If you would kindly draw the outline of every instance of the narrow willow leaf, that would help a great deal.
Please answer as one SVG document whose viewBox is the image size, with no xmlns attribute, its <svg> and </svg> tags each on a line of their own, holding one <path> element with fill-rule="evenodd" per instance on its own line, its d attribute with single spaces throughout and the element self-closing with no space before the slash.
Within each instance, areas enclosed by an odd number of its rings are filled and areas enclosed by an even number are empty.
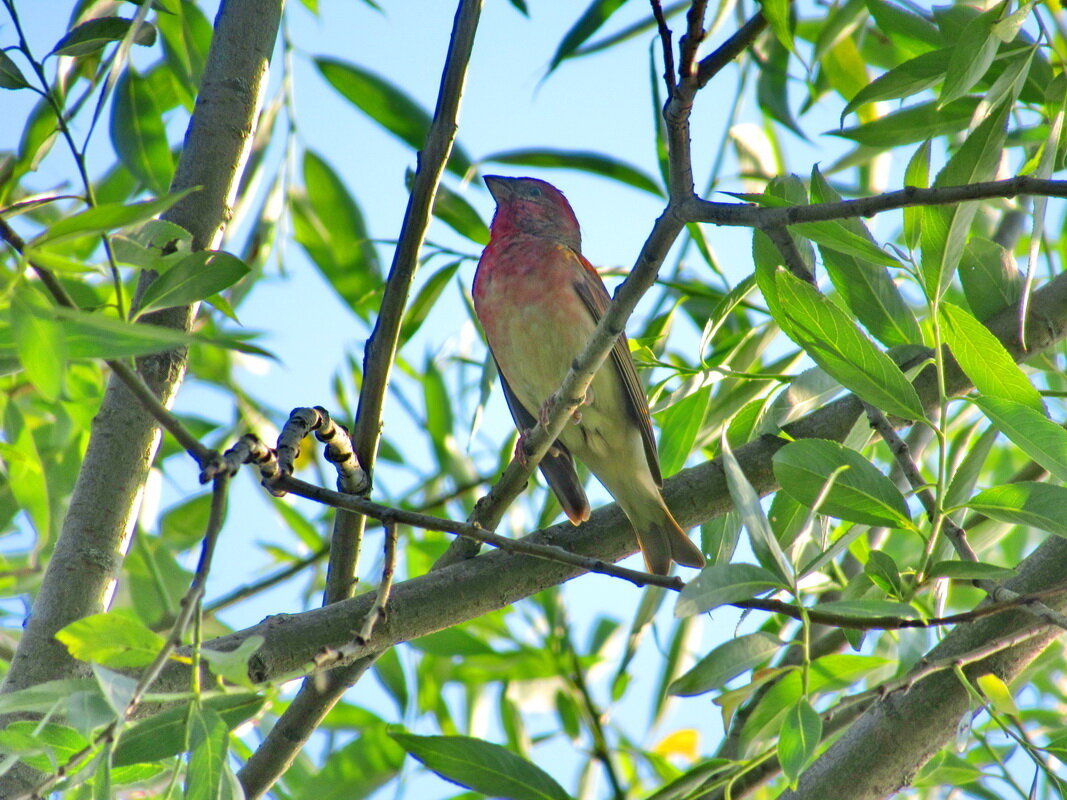
<svg viewBox="0 0 1067 800">
<path fill-rule="evenodd" d="M 788 73 L 790 52 L 778 37 L 770 42 L 759 70 L 756 89 L 756 98 L 760 109 L 773 119 L 803 139 L 807 138 L 806 132 L 800 127 L 795 118 L 790 103 L 789 87 L 791 83 Z"/>
<path fill-rule="evenodd" d="M 1042 412 L 1014 400 L 987 396 L 981 396 L 972 400 L 992 422 L 1017 446 L 1061 481 L 1067 481 L 1067 429 L 1047 418 Z"/>
<path fill-rule="evenodd" d="M 997 521 L 1036 528 L 1063 537 L 1067 537 L 1067 517 L 1063 514 L 1067 505 L 1067 488 L 1051 484 L 1034 482 L 1020 482 L 988 488 L 979 493 L 966 504 L 968 508 Z"/>
<path fill-rule="evenodd" d="M 754 598 L 768 591 L 788 588 L 773 572 L 752 564 L 737 563 L 733 564 L 716 564 L 705 568 L 683 588 L 675 607 L 675 617 L 685 617 L 706 612 L 725 604 Z"/>
<path fill-rule="evenodd" d="M 882 617 L 909 619 L 914 619 L 920 616 L 916 609 L 907 604 L 877 599 L 863 599 L 822 602 L 818 604 L 818 610 L 832 614 L 859 619 L 868 619 Z"/>
<path fill-rule="evenodd" d="M 996 713 L 1011 717 L 1017 720 L 1020 718 L 1020 713 L 1009 688 L 1002 679 L 992 673 L 987 673 L 977 677 L 975 681 L 982 692 L 993 707 Z"/>
<path fill-rule="evenodd" d="M 911 157 L 905 170 L 904 185 L 925 188 L 929 186 L 930 174 L 931 140 L 927 138 Z M 914 249 L 918 247 L 921 240 L 923 209 L 918 207 L 905 207 L 903 211 L 903 217 L 904 239 L 909 249 Z"/>
<path fill-rule="evenodd" d="M 786 272 L 780 270 L 775 278 L 782 319 L 776 317 L 787 334 L 803 347 L 815 362 L 844 386 L 884 412 L 908 419 L 923 419 L 925 415 L 921 402 L 915 390 L 894 362 L 862 333 L 844 311 L 821 295 L 815 288 Z"/>
<path fill-rule="evenodd" d="M 994 33 L 993 28 L 1003 13 L 1006 2 L 1002 1 L 992 8 L 977 16 L 969 22 L 951 48 L 952 52 L 940 98 L 941 104 L 947 104 L 967 94 L 971 89 L 985 74 L 995 57 L 1001 41 Z"/>
<path fill-rule="evenodd" d="M 884 149 L 894 147 L 964 130 L 968 125 L 979 102 L 977 98 L 961 98 L 939 109 L 936 100 L 909 106 L 869 122 L 829 133 L 868 147 Z"/>
<path fill-rule="evenodd" d="M 806 699 L 801 699 L 787 713 L 783 722 L 778 742 L 778 758 L 790 786 L 795 789 L 800 776 L 806 766 L 813 758 L 822 736 L 822 721 L 820 716 Z"/>
<path fill-rule="evenodd" d="M 746 671 L 752 669 L 769 660 L 782 646 L 782 642 L 776 637 L 764 631 L 735 637 L 716 647 L 689 670 L 670 684 L 668 694 L 676 696 L 692 696 L 721 688 L 729 681 Z"/>
<path fill-rule="evenodd" d="M 937 562 L 928 570 L 927 575 L 932 578 L 946 578 L 958 580 L 989 580 L 1000 581 L 1016 576 L 1016 570 L 984 562 L 960 561 L 949 560 Z"/>
<path fill-rule="evenodd" d="M 979 391 L 986 395 L 1020 402 L 1041 413 L 1044 409 L 1041 394 L 1033 385 L 998 339 L 981 323 L 963 309 L 950 303 L 944 302 L 939 305 L 943 336 L 957 362 Z"/>
<path fill-rule="evenodd" d="M 197 703 L 188 706 L 190 751 L 188 765 L 185 774 L 185 788 L 184 797 L 188 800 L 214 800 L 221 797 L 220 791 L 224 781 L 229 734 L 226 724 L 216 712 Z"/>
<path fill-rule="evenodd" d="M 921 274 L 928 298 L 940 299 L 952 279 L 971 231 L 971 224 L 978 209 L 978 203 L 972 201 L 945 207 L 928 207 L 923 210 Z M 970 134 L 934 180 L 934 187 L 966 184 L 991 179 L 999 163 L 1005 138 L 1009 107 L 1005 105 L 992 114 Z"/>
<path fill-rule="evenodd" d="M 661 432 L 659 446 L 661 468 L 663 475 L 672 475 L 683 467 L 703 426 L 711 394 L 711 385 L 705 385 L 673 404 L 657 416 Z"/>
<path fill-rule="evenodd" d="M 307 150 L 304 157 L 303 169 L 306 192 L 305 196 L 295 195 L 290 199 L 295 238 L 337 294 L 357 313 L 366 314 L 365 303 L 369 295 L 380 283 L 381 270 L 377 253 L 370 239 L 360 207 L 332 167 L 313 151 Z"/>
<path fill-rule="evenodd" d="M 113 756 L 113 765 L 117 767 L 156 761 L 174 756 L 186 750 L 187 736 L 187 710 L 184 706 L 169 709 L 140 721 L 136 722 L 124 731 Z M 235 693 L 205 699 L 200 702 L 219 716 L 229 731 L 256 715 L 264 706 L 266 698 L 250 693 Z"/>
<path fill-rule="evenodd" d="M 721 441 L 723 467 L 731 500 L 749 534 L 750 543 L 755 554 L 761 564 L 778 575 L 779 579 L 788 584 L 792 582 L 792 566 L 773 533 L 759 497 L 741 468 L 724 434 Z"/>
<path fill-rule="evenodd" d="M 484 157 L 483 162 L 546 168 L 565 168 L 588 173 L 611 179 L 660 197 L 665 197 L 664 190 L 656 179 L 639 168 L 609 155 L 591 151 L 578 151 L 555 149 L 522 149 L 494 153 Z"/>
<path fill-rule="evenodd" d="M 912 527 L 906 501 L 894 483 L 859 453 L 830 440 L 804 439 L 788 444 L 777 452 L 773 459 L 774 472 L 784 491 L 810 509 L 824 492 L 829 475 L 836 476 L 829 490 L 822 499 L 819 512 L 857 523 L 907 529 Z"/>
<path fill-rule="evenodd" d="M 231 286 L 250 272 L 250 268 L 237 257 L 222 251 L 198 251 L 187 256 L 158 277 L 149 285 L 142 297 L 142 304 L 137 316 L 142 316 L 158 309 L 187 305 L 204 300 Z"/>
<path fill-rule="evenodd" d="M 896 46 L 913 57 L 945 45 L 944 37 L 935 25 L 930 20 L 888 0 L 867 0 L 867 7 L 880 30 L 884 32 Z"/>
<path fill-rule="evenodd" d="M 29 243 L 32 247 L 37 247 L 83 237 L 105 233 L 146 221 L 162 213 L 199 188 L 195 187 L 178 193 L 163 196 L 154 200 L 128 204 L 117 203 L 103 204 L 58 221 Z"/>
<path fill-rule="evenodd" d="M 462 261 L 455 261 L 439 269 L 431 275 L 419 290 L 407 308 L 401 327 L 399 340 L 401 344 L 406 343 L 419 329 L 446 287 L 456 273 Z"/>
<path fill-rule="evenodd" d="M 935 51 L 924 53 L 889 70 L 868 84 L 853 97 L 841 112 L 842 119 L 851 112 L 868 103 L 908 97 L 923 91 L 937 84 L 944 77 L 952 52 L 952 48 L 944 48 Z"/>
<path fill-rule="evenodd" d="M 111 612 L 84 617 L 68 625 L 56 633 L 56 638 L 66 646 L 71 655 L 80 660 L 93 662 L 115 668 L 146 666 L 155 658 L 165 644 L 165 640 L 134 618 Z"/>
<path fill-rule="evenodd" d="M 49 55 L 79 57 L 96 52 L 112 42 L 119 41 L 125 37 L 132 24 L 132 20 L 118 17 L 96 17 L 80 24 L 63 36 Z M 155 43 L 156 35 L 155 29 L 150 23 L 142 22 L 138 27 L 133 43 L 144 46 L 150 46 Z"/>
<path fill-rule="evenodd" d="M 464 736 L 419 736 L 398 732 L 391 732 L 392 738 L 411 755 L 437 774 L 454 783 L 485 795 L 513 800 L 570 800 L 568 793 L 549 775 L 536 765 L 500 746 L 483 740 Z"/>
<path fill-rule="evenodd" d="M 5 51 L 0 50 L 0 88 L 15 90 L 30 87 L 17 64 L 9 57 Z"/>
<path fill-rule="evenodd" d="M 562 61 L 574 56 L 579 47 L 584 44 L 627 0 L 593 0 L 579 18 L 563 37 L 554 54 L 549 65 L 548 72 L 552 72 Z"/>
<path fill-rule="evenodd" d="M 168 191 L 174 172 L 174 163 L 160 109 L 145 79 L 130 67 L 121 77 L 115 87 L 110 129 L 112 143 L 124 166 L 155 194 L 160 195 Z"/>
<path fill-rule="evenodd" d="M 316 67 L 329 84 L 351 103 L 388 131 L 416 150 L 422 150 L 433 117 L 400 88 L 379 75 L 350 63 L 336 59 L 319 57 L 315 59 Z M 446 169 L 462 178 L 471 168 L 471 161 L 457 142 L 453 147 Z"/>
<path fill-rule="evenodd" d="M 26 376 L 45 400 L 52 401 L 57 400 L 63 390 L 66 358 L 66 346 L 61 327 L 56 321 L 49 305 L 37 291 L 20 282 L 16 287 L 11 299 L 11 328 L 17 350 L 19 360 L 26 372 Z"/>
<path fill-rule="evenodd" d="M 959 268 L 960 281 L 972 313 L 978 320 L 986 320 L 1006 307 L 1016 305 L 1021 295 L 1022 279 L 1011 252 L 996 242 L 979 237 L 973 237 L 967 244 L 961 257 Z"/>
<path fill-rule="evenodd" d="M 887 346 L 922 343 L 923 339 L 921 329 L 886 269 L 858 254 L 847 254 L 829 245 L 820 243 L 820 253 L 831 280 L 848 307 L 873 336 Z M 812 203 L 838 202 L 842 198 L 825 179 L 816 167 L 812 170 L 811 183 Z M 873 238 L 861 220 L 841 220 L 841 225 L 850 233 L 873 244 Z"/>
</svg>

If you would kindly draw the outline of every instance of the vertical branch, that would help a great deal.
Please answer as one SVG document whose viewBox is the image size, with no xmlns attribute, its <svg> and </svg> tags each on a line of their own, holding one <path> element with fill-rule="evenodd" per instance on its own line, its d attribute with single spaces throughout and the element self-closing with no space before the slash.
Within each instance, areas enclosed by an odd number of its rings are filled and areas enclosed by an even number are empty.
<svg viewBox="0 0 1067 800">
<path fill-rule="evenodd" d="M 398 344 L 400 326 L 441 175 L 451 152 L 457 126 L 458 111 L 481 11 L 481 0 L 460 0 L 454 21 L 434 115 L 423 150 L 419 154 L 418 165 L 376 324 L 365 348 L 364 375 L 352 439 L 358 462 L 371 480 L 381 434 L 381 416 L 387 387 Z M 348 688 L 354 685 L 377 659 L 374 655 L 328 673 L 323 686 L 309 678 L 272 730 L 237 774 L 247 798 L 253 800 L 265 794 L 287 769 L 316 728 Z M 329 603 L 345 598 L 352 587 L 353 549 L 342 545 L 345 539 L 362 536 L 366 517 L 338 510 L 334 529 L 325 602 Z"/>
</svg>

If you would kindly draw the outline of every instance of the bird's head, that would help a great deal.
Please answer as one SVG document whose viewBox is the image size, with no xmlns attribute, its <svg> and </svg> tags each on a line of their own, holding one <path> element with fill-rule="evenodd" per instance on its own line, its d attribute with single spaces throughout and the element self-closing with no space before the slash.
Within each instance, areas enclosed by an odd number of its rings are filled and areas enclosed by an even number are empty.
<svg viewBox="0 0 1067 800">
<path fill-rule="evenodd" d="M 521 233 L 559 241 L 580 253 L 581 237 L 579 224 L 570 205 L 565 197 L 557 188 L 542 180 L 528 177 L 515 178 L 492 175 L 486 175 L 484 180 L 497 205 L 490 231 L 495 236 L 503 236 L 514 233 Z"/>
</svg>

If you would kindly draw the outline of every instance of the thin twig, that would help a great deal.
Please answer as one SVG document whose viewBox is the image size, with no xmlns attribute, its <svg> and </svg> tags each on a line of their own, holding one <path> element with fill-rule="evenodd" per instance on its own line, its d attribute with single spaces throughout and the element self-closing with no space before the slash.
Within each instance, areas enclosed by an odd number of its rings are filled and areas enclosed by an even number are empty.
<svg viewBox="0 0 1067 800">
<path fill-rule="evenodd" d="M 735 59 L 743 52 L 750 47 L 759 34 L 766 28 L 767 22 L 761 11 L 750 19 L 722 45 L 699 62 L 696 79 L 698 87 L 702 88 L 727 65 Z"/>
</svg>

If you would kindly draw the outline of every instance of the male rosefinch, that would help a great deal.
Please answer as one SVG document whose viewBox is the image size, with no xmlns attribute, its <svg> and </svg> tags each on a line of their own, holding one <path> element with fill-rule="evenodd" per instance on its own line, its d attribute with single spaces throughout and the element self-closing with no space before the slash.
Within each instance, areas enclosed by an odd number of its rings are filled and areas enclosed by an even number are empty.
<svg viewBox="0 0 1067 800">
<path fill-rule="evenodd" d="M 489 242 L 479 262 L 473 285 L 474 306 L 500 373 L 505 396 L 521 434 L 533 427 L 548 397 L 559 388 L 574 358 L 581 352 L 611 300 L 597 272 L 581 254 L 579 224 L 562 192 L 540 179 L 485 176 L 486 183 L 497 204 Z M 649 572 L 668 574 L 672 560 L 687 566 L 702 567 L 706 559 L 679 526 L 663 501 L 658 457 L 646 399 L 623 334 L 593 380 L 582 407 L 539 466 L 572 523 L 577 524 L 589 518 L 590 506 L 574 468 L 571 452 L 589 467 L 620 505 L 634 527 Z"/>
</svg>

